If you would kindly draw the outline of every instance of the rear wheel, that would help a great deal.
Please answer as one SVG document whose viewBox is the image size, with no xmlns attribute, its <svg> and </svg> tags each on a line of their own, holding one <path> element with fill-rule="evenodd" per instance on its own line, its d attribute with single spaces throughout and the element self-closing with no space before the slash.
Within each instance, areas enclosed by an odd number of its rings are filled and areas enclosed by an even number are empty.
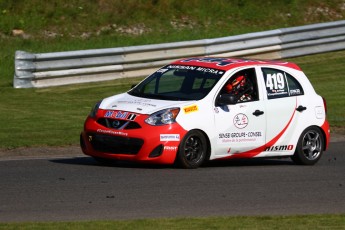
<svg viewBox="0 0 345 230">
<path fill-rule="evenodd" d="M 181 167 L 186 168 L 196 168 L 200 166 L 205 160 L 207 153 L 207 148 L 206 139 L 204 135 L 199 131 L 195 130 L 191 130 L 193 131 L 188 132 L 180 143 L 179 148 L 177 155 L 177 162 Z"/>
<path fill-rule="evenodd" d="M 306 165 L 314 165 L 321 157 L 324 148 L 323 144 L 324 146 L 323 136 L 320 130 L 316 127 L 310 127 L 303 132 L 300 137 L 294 154 L 291 159 L 297 164 Z"/>
</svg>

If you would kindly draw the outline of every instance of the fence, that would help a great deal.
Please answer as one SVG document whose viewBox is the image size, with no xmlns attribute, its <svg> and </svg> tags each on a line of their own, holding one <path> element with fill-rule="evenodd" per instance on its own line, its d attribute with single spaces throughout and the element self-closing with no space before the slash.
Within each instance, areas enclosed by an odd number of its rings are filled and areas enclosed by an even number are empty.
<svg viewBox="0 0 345 230">
<path fill-rule="evenodd" d="M 172 61 L 182 57 L 211 55 L 215 56 L 232 57 L 237 56 L 250 58 L 271 59 L 280 59 L 345 49 L 345 20 L 288 28 L 274 30 L 220 38 L 171 43 L 127 47 L 76 51 L 32 54 L 24 51 L 16 51 L 15 58 L 15 71 L 13 84 L 15 88 L 45 87 L 79 83 L 94 82 L 148 75 L 158 68 Z"/>
</svg>

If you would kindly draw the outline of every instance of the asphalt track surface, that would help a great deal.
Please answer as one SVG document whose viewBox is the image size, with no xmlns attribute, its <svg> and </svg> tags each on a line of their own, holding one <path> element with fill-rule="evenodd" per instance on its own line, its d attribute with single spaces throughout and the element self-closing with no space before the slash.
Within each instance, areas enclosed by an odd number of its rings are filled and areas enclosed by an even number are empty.
<svg viewBox="0 0 345 230">
<path fill-rule="evenodd" d="M 0 179 L 1 183 L 0 196 L 0 222 L 66 221 L 85 220 L 113 220 L 151 218 L 227 216 L 311 214 L 345 214 L 345 156 L 344 152 L 345 142 L 331 143 L 329 150 L 325 152 L 321 160 L 315 166 L 295 166 L 290 159 L 273 160 L 265 159 L 241 161 L 230 161 L 213 163 L 195 170 L 187 170 L 168 167 L 143 165 L 124 163 L 117 163 L 110 166 L 101 165 L 89 157 L 78 155 L 73 157 L 32 159 L 0 159 Z"/>
</svg>

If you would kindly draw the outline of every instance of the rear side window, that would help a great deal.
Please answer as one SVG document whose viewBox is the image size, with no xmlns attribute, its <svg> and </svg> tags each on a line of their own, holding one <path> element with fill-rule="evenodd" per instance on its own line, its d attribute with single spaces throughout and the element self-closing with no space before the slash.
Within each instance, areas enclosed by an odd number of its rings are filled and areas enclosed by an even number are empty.
<svg viewBox="0 0 345 230">
<path fill-rule="evenodd" d="M 286 97 L 302 95 L 304 94 L 303 89 L 298 81 L 291 75 L 283 71 L 277 69 L 269 68 L 262 68 L 265 83 L 267 95 L 268 99 L 272 99 Z"/>
</svg>

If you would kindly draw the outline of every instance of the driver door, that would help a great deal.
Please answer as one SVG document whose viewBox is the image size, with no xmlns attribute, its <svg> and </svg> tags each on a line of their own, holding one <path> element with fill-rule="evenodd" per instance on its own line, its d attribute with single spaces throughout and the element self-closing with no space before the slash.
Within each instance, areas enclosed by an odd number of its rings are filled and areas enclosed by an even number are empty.
<svg viewBox="0 0 345 230">
<path fill-rule="evenodd" d="M 225 157 L 226 158 L 235 158 L 236 156 L 245 157 L 253 157 L 259 153 L 262 152 L 265 145 L 266 121 L 265 105 L 259 94 L 257 77 L 255 68 L 249 68 L 237 72 L 231 76 L 227 82 L 231 82 L 240 75 L 245 77 L 252 85 L 252 90 L 250 93 L 250 100 L 238 101 L 234 104 L 226 105 L 220 105 L 215 103 L 214 113 L 215 125 L 217 132 L 217 140 L 215 154 L 217 158 Z M 224 93 L 221 89 L 220 94 Z M 242 97 L 238 94 L 238 98 Z"/>
</svg>

